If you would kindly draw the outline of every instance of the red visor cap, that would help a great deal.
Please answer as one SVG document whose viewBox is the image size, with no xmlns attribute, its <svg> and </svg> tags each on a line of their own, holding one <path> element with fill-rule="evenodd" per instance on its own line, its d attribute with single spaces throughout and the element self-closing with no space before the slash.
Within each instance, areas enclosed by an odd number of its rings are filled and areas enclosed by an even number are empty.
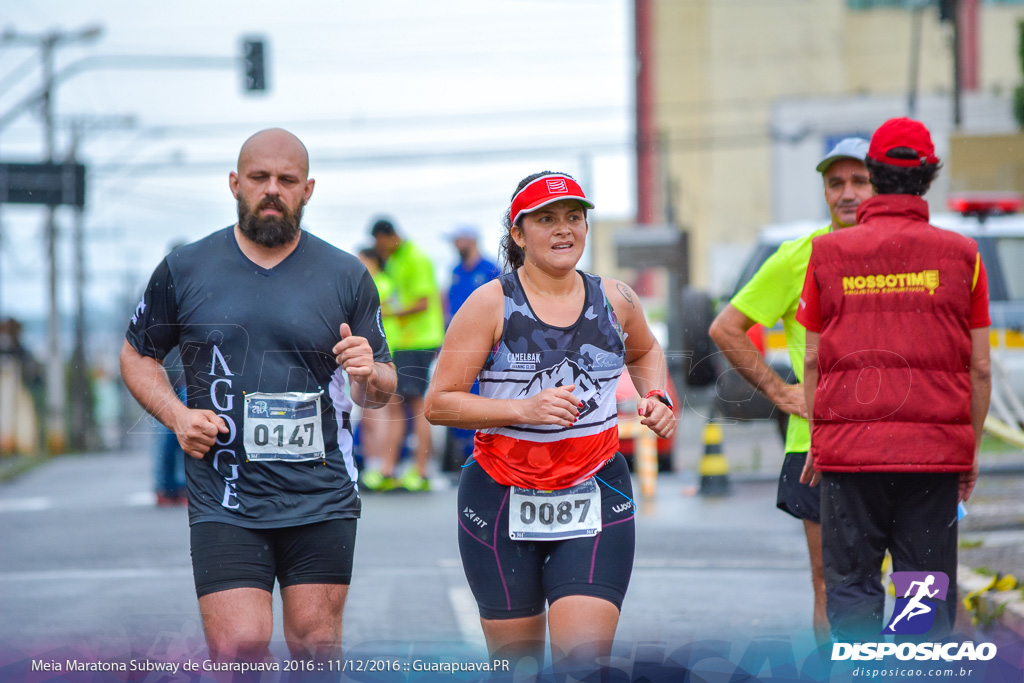
<svg viewBox="0 0 1024 683">
<path fill-rule="evenodd" d="M 516 194 L 512 201 L 510 212 L 512 225 L 516 224 L 520 215 L 530 213 L 542 207 L 555 202 L 567 199 L 578 200 L 586 209 L 594 209 L 594 204 L 588 200 L 579 184 L 567 175 L 545 175 L 531 182 Z"/>
</svg>

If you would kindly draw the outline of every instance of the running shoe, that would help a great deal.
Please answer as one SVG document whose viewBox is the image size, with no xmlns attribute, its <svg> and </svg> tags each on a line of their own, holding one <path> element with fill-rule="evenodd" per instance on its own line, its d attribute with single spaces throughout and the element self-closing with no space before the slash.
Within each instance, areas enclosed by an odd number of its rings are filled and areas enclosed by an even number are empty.
<svg viewBox="0 0 1024 683">
<path fill-rule="evenodd" d="M 392 477 L 383 475 L 379 470 L 368 470 L 363 472 L 360 478 L 360 482 L 364 488 L 370 491 L 388 491 L 398 487 L 398 482 Z"/>
<path fill-rule="evenodd" d="M 417 472 L 415 468 L 410 468 L 406 470 L 398 481 L 399 485 L 406 490 L 415 492 L 424 491 L 430 491 L 430 484 L 429 480 L 423 477 Z"/>
</svg>

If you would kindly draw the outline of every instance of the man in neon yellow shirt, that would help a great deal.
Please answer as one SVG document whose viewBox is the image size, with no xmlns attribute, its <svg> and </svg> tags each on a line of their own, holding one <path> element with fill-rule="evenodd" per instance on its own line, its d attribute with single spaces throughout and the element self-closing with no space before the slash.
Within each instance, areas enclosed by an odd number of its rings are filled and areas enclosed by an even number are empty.
<svg viewBox="0 0 1024 683">
<path fill-rule="evenodd" d="M 435 279 L 433 265 L 425 253 L 412 243 L 400 237 L 391 221 L 380 218 L 370 230 L 377 250 L 384 262 L 384 271 L 394 288 L 390 313 L 396 322 L 395 338 L 388 337 L 398 375 L 396 397 L 384 408 L 385 416 L 393 427 L 386 432 L 391 437 L 384 445 L 380 472 L 366 472 L 362 481 L 367 488 L 385 490 L 399 486 L 415 491 L 425 491 L 430 489 L 427 471 L 431 456 L 430 425 L 424 414 L 424 398 L 429 382 L 429 368 L 444 339 L 444 323 L 440 292 Z M 409 467 L 398 481 L 394 475 L 405 433 L 406 408 L 411 412 L 417 442 L 414 467 Z"/>
<path fill-rule="evenodd" d="M 381 301 L 382 317 L 382 325 L 386 339 L 389 341 L 398 339 L 399 333 L 398 323 L 391 311 L 393 307 L 392 300 L 395 294 L 395 287 L 383 269 L 383 263 L 375 248 L 364 248 L 359 251 L 358 257 L 370 274 L 374 281 Z"/>
<path fill-rule="evenodd" d="M 736 371 L 790 416 L 785 441 L 785 458 L 779 482 L 777 506 L 784 511 L 803 520 L 811 564 L 815 600 L 813 622 L 816 637 L 823 643 L 829 640 L 829 626 L 825 608 L 825 589 L 821 545 L 820 490 L 798 482 L 810 445 L 807 409 L 802 384 L 789 385 L 768 366 L 746 333 L 757 322 L 769 328 L 782 320 L 790 360 L 797 379 L 802 383 L 806 329 L 796 321 L 795 316 L 811 252 L 811 240 L 818 235 L 855 225 L 857 207 L 874 194 L 865 162 L 869 142 L 861 138 L 844 138 L 819 163 L 815 169 L 823 175 L 825 197 L 831 216 L 830 224 L 809 235 L 783 243 L 717 317 L 710 328 L 710 335 Z"/>
</svg>

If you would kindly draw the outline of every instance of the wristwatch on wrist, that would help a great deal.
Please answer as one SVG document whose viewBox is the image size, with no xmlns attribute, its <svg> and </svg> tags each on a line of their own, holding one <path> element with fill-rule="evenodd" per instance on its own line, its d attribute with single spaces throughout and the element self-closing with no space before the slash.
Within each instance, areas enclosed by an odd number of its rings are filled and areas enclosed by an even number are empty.
<svg viewBox="0 0 1024 683">
<path fill-rule="evenodd" d="M 655 389 L 648 392 L 643 398 L 654 398 L 656 399 L 671 409 L 675 408 L 671 400 L 664 390 L 659 389 Z"/>
</svg>

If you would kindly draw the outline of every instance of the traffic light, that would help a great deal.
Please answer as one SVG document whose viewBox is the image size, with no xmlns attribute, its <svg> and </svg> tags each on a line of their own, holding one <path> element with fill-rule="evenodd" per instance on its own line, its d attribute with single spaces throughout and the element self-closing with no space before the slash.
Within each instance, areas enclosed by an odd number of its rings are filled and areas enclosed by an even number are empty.
<svg viewBox="0 0 1024 683">
<path fill-rule="evenodd" d="M 266 90 L 264 51 L 264 40 L 248 39 L 244 41 L 243 52 L 245 75 L 245 89 L 250 92 Z"/>
</svg>

